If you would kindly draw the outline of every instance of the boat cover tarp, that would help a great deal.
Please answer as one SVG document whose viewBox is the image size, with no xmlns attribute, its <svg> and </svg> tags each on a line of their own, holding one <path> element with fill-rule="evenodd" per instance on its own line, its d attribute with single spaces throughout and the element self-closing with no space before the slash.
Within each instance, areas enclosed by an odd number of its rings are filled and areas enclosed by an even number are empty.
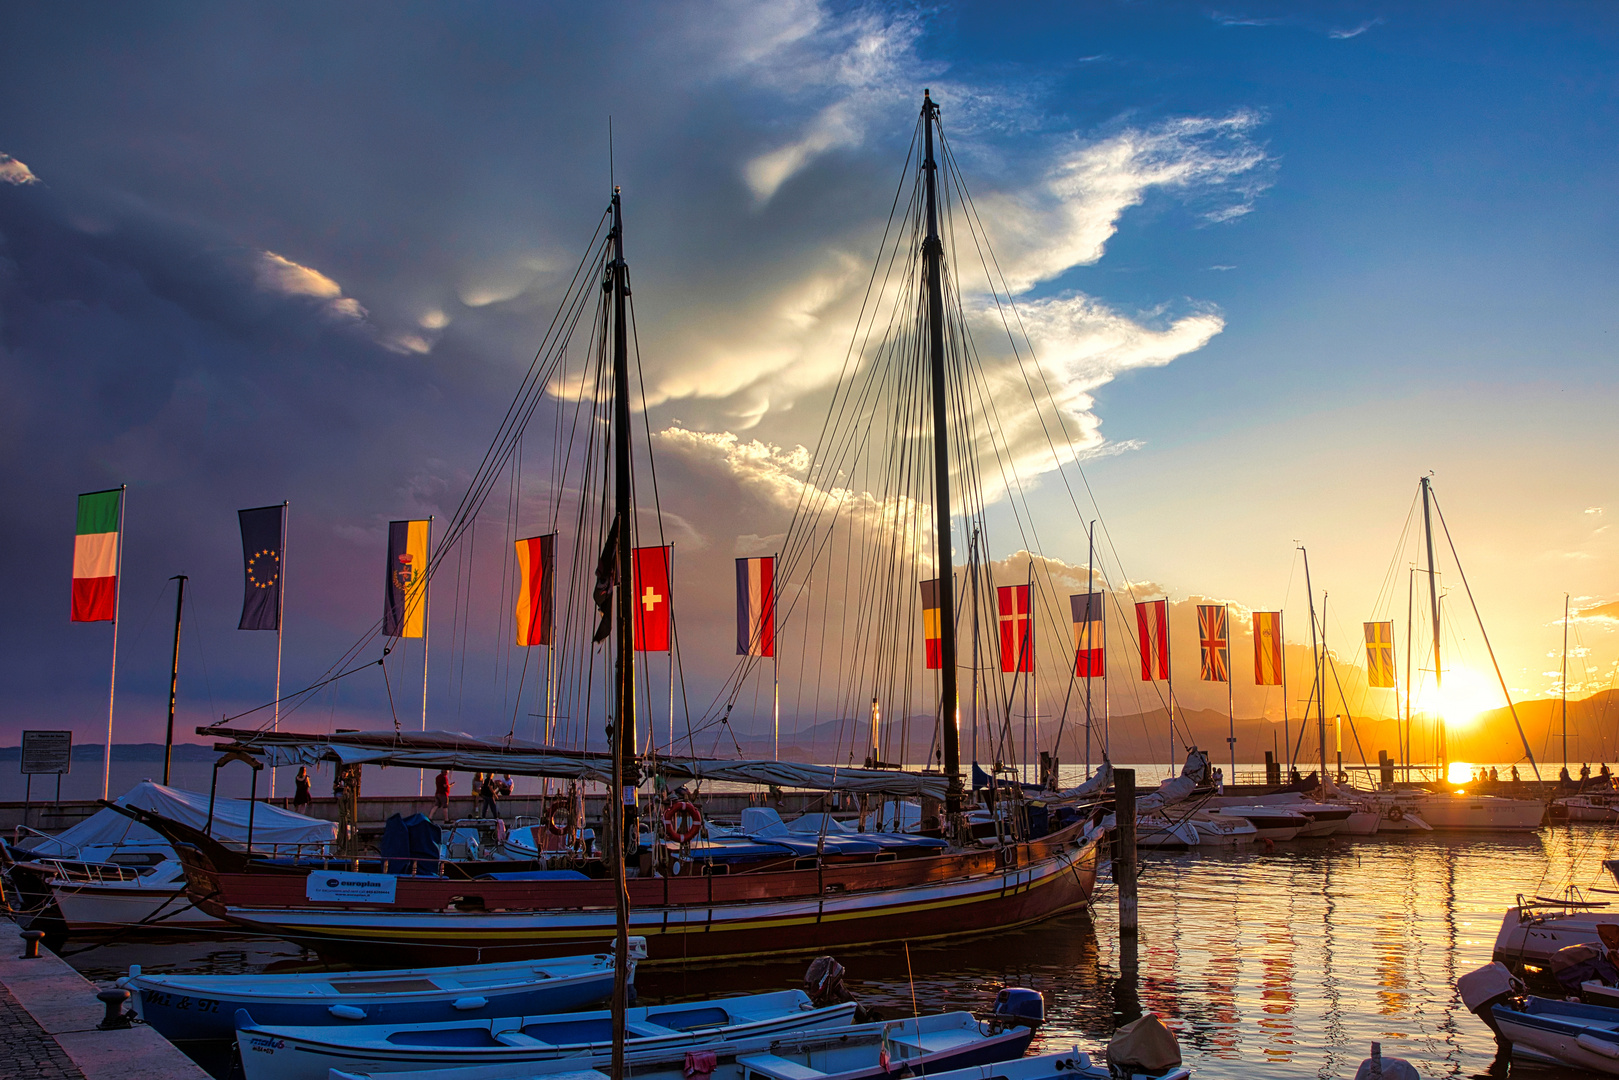
<svg viewBox="0 0 1619 1080">
<path fill-rule="evenodd" d="M 440 853 L 441 832 L 438 826 L 422 814 L 416 813 L 406 818 L 396 812 L 386 820 L 378 852 L 385 861 L 385 873 L 404 875 L 413 873 L 430 874 L 436 871 Z"/>
<path fill-rule="evenodd" d="M 486 771 L 611 783 L 613 762 L 609 755 L 568 751 L 515 738 L 486 739 L 460 732 L 432 731 L 422 733 L 348 732 L 332 735 L 267 732 L 218 726 L 197 729 L 200 735 L 233 739 L 262 753 L 267 764 L 278 767 L 329 762 L 388 765 L 435 770 Z M 675 781 L 702 780 L 909 797 L 945 798 L 948 779 L 942 774 L 889 769 L 862 769 L 762 760 L 731 760 L 668 757 L 656 759 L 655 769 Z"/>
<path fill-rule="evenodd" d="M 77 858 L 80 850 L 93 846 L 124 843 L 167 845 L 156 832 L 113 810 L 104 808 L 49 840 L 34 840 L 26 845 L 27 849 L 43 857 Z M 324 845 L 335 840 L 336 824 L 260 803 L 253 806 L 253 845 Z M 209 796 L 144 781 L 116 800 L 115 804 L 142 809 L 202 830 L 208 822 Z M 249 801 L 217 797 L 214 806 L 211 834 L 224 842 L 246 844 L 248 834 Z"/>
</svg>

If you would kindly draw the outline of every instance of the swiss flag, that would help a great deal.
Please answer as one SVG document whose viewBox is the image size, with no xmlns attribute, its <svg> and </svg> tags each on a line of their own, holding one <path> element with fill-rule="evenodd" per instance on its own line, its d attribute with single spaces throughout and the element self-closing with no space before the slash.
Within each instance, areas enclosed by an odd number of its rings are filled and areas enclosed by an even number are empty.
<svg viewBox="0 0 1619 1080">
<path fill-rule="evenodd" d="M 634 624 L 635 651 L 669 651 L 671 638 L 669 546 L 638 548 L 634 550 L 633 583 L 635 619 Z"/>
</svg>

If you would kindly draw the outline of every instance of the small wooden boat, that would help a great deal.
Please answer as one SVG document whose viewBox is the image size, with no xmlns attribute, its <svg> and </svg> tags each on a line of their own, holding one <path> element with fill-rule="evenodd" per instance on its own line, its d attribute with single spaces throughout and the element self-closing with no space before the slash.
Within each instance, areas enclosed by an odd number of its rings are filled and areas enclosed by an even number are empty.
<svg viewBox="0 0 1619 1080">
<path fill-rule="evenodd" d="M 1032 1039 L 1034 1028 L 988 1026 L 966 1011 L 800 1032 L 744 1041 L 702 1044 L 701 1053 L 714 1055 L 710 1080 L 746 1080 L 750 1075 L 765 1080 L 881 1080 L 909 1069 L 912 1074 L 932 1076 L 945 1071 L 1012 1061 L 1022 1056 Z M 604 1058 L 571 1058 L 469 1069 L 416 1071 L 411 1073 L 331 1070 L 332 1080 L 379 1080 L 408 1077 L 412 1080 L 517 1080 L 555 1080 L 580 1068 L 606 1069 Z M 625 1072 L 639 1080 L 684 1080 L 688 1049 L 673 1051 L 645 1051 L 626 1055 Z"/>
<path fill-rule="evenodd" d="M 369 1024 L 446 1023 L 472 1018 L 570 1011 L 601 1001 L 611 993 L 614 971 L 611 952 L 553 960 L 356 972 L 261 975 L 150 975 L 134 964 L 119 985 L 131 990 L 137 1015 L 170 1041 L 231 1039 L 235 1036 L 234 1015 L 245 1008 L 258 1022 L 271 1025 L 326 1026 Z M 628 975 L 633 983 L 636 961 L 645 956 L 645 938 L 630 938 Z"/>
<path fill-rule="evenodd" d="M 932 1080 L 1118 1080 L 1105 1064 L 1097 1063 L 1077 1048 L 1061 1052 L 937 1072 L 929 1070 L 924 1074 Z M 801 1065 L 770 1051 L 744 1055 L 728 1065 L 718 1066 L 711 1080 L 843 1080 L 854 1075 L 829 1071 L 814 1065 Z M 607 1080 L 607 1074 L 595 1069 L 580 1069 L 572 1062 L 562 1064 L 567 1071 L 543 1072 L 532 1070 L 472 1070 L 415 1072 L 407 1074 L 410 1080 Z M 330 1080 L 402 1080 L 406 1074 L 354 1073 L 333 1069 Z M 1157 1074 L 1130 1073 L 1130 1080 L 1188 1080 L 1190 1072 L 1182 1066 Z M 627 1057 L 625 1075 L 641 1080 L 664 1080 L 663 1072 L 633 1070 Z M 875 1076 L 903 1077 L 908 1063 L 895 1059 L 891 1070 Z M 668 1080 L 675 1080 L 686 1075 L 678 1067 L 668 1072 Z M 911 1073 L 924 1075 L 920 1070 L 912 1068 Z"/>
<path fill-rule="evenodd" d="M 1510 1004 L 1496 1004 L 1490 1009 L 1501 1038 L 1511 1043 L 1514 1055 L 1571 1066 L 1609 1075 L 1619 1076 L 1619 1010 L 1601 1006 L 1532 996 Z"/>
<path fill-rule="evenodd" d="M 321 1026 L 259 1026 L 245 1009 L 235 1013 L 238 1049 L 245 1080 L 326 1080 L 329 1069 L 404 1071 L 605 1056 L 613 1051 L 613 1021 L 609 1011 L 516 1016 L 438 1024 L 361 1024 L 340 1028 Z M 817 1008 L 803 992 L 796 990 L 625 1010 L 626 1026 L 625 1051 L 684 1052 L 703 1043 L 743 1040 L 800 1030 L 848 1025 L 857 1006 L 852 1002 Z"/>
</svg>

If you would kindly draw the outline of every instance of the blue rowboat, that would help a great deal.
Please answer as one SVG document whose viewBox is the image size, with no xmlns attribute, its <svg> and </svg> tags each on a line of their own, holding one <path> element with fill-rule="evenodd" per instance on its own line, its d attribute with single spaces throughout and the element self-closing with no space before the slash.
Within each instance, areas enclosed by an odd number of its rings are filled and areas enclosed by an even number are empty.
<svg viewBox="0 0 1619 1080">
<path fill-rule="evenodd" d="M 1098 1063 L 1075 1047 L 1067 1051 L 939 1071 L 911 1068 L 914 1075 L 932 1080 L 1118 1080 L 1103 1063 Z M 802 1064 L 789 1046 L 789 1057 L 766 1050 L 743 1054 L 717 1065 L 709 1080 L 854 1080 L 871 1074 L 861 1071 L 839 1072 L 817 1066 L 823 1062 L 835 1070 L 845 1063 L 829 1055 L 809 1065 Z M 331 1080 L 607 1080 L 607 1074 L 599 1069 L 584 1069 L 578 1061 L 556 1062 L 555 1071 L 545 1072 L 536 1067 L 525 1069 L 471 1069 L 402 1073 L 354 1073 L 332 1069 Z M 674 1080 L 684 1076 L 680 1068 L 644 1071 L 627 1056 L 625 1074 L 635 1080 Z M 1182 1066 L 1157 1074 L 1130 1073 L 1131 1080 L 1188 1080 L 1190 1072 Z M 902 1076 L 904 1066 L 896 1061 L 890 1077 Z"/>
<path fill-rule="evenodd" d="M 242 1008 L 263 1024 L 309 1027 L 368 1024 L 448 1023 L 470 1018 L 565 1012 L 598 1003 L 611 995 L 614 971 L 611 952 L 541 961 L 353 972 L 262 975 L 148 975 L 136 964 L 119 984 L 130 990 L 138 1016 L 170 1041 L 229 1040 L 235 1036 L 234 1014 Z M 645 957 L 645 938 L 631 937 L 629 976 L 633 985 L 636 960 Z"/>
<path fill-rule="evenodd" d="M 900 1076 L 907 1068 L 914 1075 L 932 1075 L 941 1071 L 1019 1059 L 1034 1036 L 1034 1026 L 1005 1026 L 994 1021 L 986 1025 L 969 1012 L 953 1012 L 834 1028 L 823 1028 L 749 1040 L 703 1044 L 699 1050 L 643 1051 L 626 1055 L 625 1072 L 636 1080 L 687 1080 L 687 1066 L 696 1052 L 713 1056 L 700 1064 L 711 1067 L 710 1080 L 741 1080 L 749 1067 L 763 1080 L 778 1080 L 769 1070 L 781 1074 L 782 1080 L 881 1080 Z M 576 1070 L 610 1068 L 609 1056 L 462 1069 L 413 1072 L 355 1072 L 333 1069 L 330 1080 L 562 1080 L 560 1074 Z"/>
<path fill-rule="evenodd" d="M 327 1080 L 329 1070 L 396 1072 L 574 1059 L 573 1064 L 612 1053 L 612 1020 L 610 1011 L 515 1016 L 448 1023 L 353 1025 L 340 1028 L 260 1025 L 244 1009 L 236 1012 L 237 1044 L 245 1080 Z M 626 1010 L 626 1051 L 685 1052 L 703 1044 L 756 1039 L 800 1030 L 849 1025 L 855 1008 L 853 1001 L 817 1009 L 803 992 L 796 990 Z"/>
<path fill-rule="evenodd" d="M 1495 1004 L 1491 1010 L 1498 1033 L 1512 1045 L 1513 1055 L 1572 1066 L 1608 1075 L 1619 1075 L 1619 1010 L 1601 1006 L 1530 996 L 1515 1008 L 1508 1004 Z"/>
</svg>

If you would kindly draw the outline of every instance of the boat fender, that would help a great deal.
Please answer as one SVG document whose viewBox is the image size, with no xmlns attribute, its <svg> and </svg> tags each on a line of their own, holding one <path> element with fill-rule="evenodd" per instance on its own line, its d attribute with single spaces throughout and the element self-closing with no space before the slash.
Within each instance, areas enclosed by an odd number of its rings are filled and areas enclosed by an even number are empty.
<svg viewBox="0 0 1619 1080">
<path fill-rule="evenodd" d="M 702 826 L 703 818 L 701 810 L 694 804 L 685 800 L 679 800 L 670 804 L 665 810 L 664 821 L 667 833 L 673 839 L 682 844 L 688 843 L 697 836 Z"/>
<path fill-rule="evenodd" d="M 1576 1043 L 1582 1048 L 1593 1053 L 1601 1055 L 1611 1059 L 1619 1059 L 1619 1044 L 1598 1038 L 1588 1033 L 1582 1033 L 1576 1037 Z"/>
<path fill-rule="evenodd" d="M 464 1011 L 470 1011 L 484 1008 L 488 1003 L 487 998 L 480 996 L 473 996 L 455 999 L 452 1004 L 453 1009 Z"/>
<path fill-rule="evenodd" d="M 366 1014 L 364 1010 L 351 1005 L 337 1004 L 329 1007 L 329 1013 L 333 1016 L 340 1019 L 357 1021 L 366 1019 Z"/>
<path fill-rule="evenodd" d="M 1390 807 L 1387 814 L 1388 820 L 1397 822 L 1403 820 L 1405 812 L 1403 807 L 1396 805 Z"/>
</svg>

